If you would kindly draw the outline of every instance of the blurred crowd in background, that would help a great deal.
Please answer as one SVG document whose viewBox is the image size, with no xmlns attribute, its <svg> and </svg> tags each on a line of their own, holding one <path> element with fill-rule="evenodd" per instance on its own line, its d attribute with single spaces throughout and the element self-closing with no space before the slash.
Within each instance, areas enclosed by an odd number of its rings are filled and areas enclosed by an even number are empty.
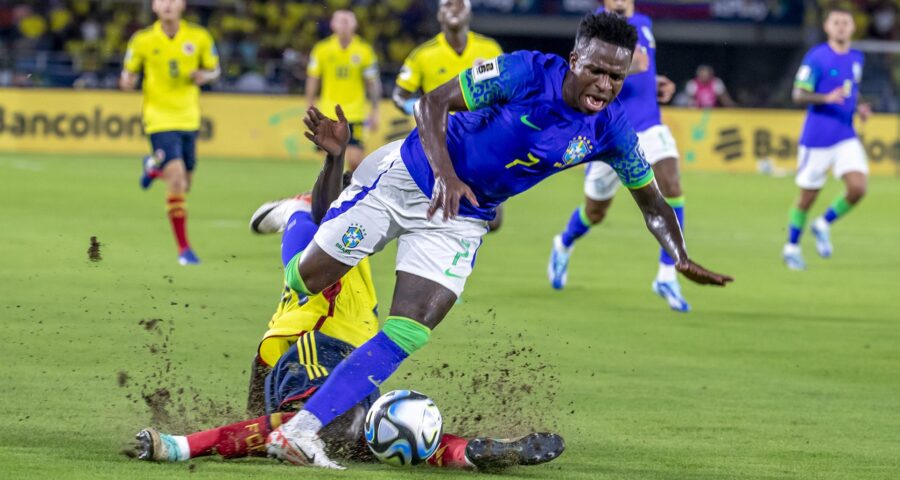
<svg viewBox="0 0 900 480">
<path fill-rule="evenodd" d="M 321 0 L 317 1 L 261 0 L 189 0 L 186 19 L 207 26 L 215 38 L 223 66 L 223 76 L 213 90 L 264 93 L 298 93 L 302 90 L 308 54 L 314 43 L 329 34 L 328 19 L 331 12 L 344 8 L 353 9 L 359 20 L 359 35 L 375 46 L 385 84 L 390 85 L 405 57 L 417 45 L 440 30 L 435 20 L 436 0 Z M 145 0 L 33 0 L 0 4 L 0 86 L 28 86 L 94 88 L 115 88 L 127 42 L 135 31 L 154 22 Z M 897 18 L 900 5 L 899 0 L 857 0 L 851 1 L 807 0 L 806 5 L 818 3 L 820 9 L 807 8 L 805 23 L 817 26 L 822 8 L 838 5 L 855 11 L 858 39 L 900 41 Z M 876 109 L 898 111 L 894 87 L 900 82 L 900 68 L 894 54 L 873 55 L 874 85 L 869 90 L 885 97 L 876 102 Z M 769 96 L 763 89 L 753 90 L 736 85 L 734 99 L 741 106 L 782 106 L 787 96 Z M 695 69 L 702 64 L 711 64 L 719 71 L 715 61 L 700 58 L 679 78 L 672 76 L 679 86 L 681 105 L 693 105 L 689 85 Z M 506 48 L 542 48 L 542 45 L 523 46 L 522 38 L 505 40 L 501 34 L 496 39 Z M 748 60 L 741 75 L 754 73 L 753 60 Z M 783 75 L 792 75 L 797 65 L 785 66 Z M 723 76 L 726 85 L 735 72 L 728 70 Z M 491 4 L 475 0 L 476 17 L 481 4 Z M 600 3 L 584 0 L 586 8 Z M 797 45 L 797 52 L 809 47 Z M 534 1 L 516 3 L 541 4 Z"/>
</svg>

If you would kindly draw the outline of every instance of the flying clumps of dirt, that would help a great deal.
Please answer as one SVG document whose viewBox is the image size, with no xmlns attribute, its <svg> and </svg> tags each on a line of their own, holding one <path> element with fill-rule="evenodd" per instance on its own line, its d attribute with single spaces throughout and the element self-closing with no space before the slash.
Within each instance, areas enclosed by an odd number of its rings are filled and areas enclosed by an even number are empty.
<svg viewBox="0 0 900 480">
<path fill-rule="evenodd" d="M 96 236 L 90 236 L 90 243 L 89 247 L 87 251 L 88 259 L 92 262 L 100 262 L 102 259 L 101 248 L 102 244 L 98 240 Z"/>
</svg>

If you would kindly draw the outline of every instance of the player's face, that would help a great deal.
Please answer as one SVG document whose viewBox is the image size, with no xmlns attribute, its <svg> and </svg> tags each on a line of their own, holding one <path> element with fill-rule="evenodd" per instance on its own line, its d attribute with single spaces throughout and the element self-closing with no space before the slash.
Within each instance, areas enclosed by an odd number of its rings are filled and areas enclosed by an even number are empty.
<svg viewBox="0 0 900 480">
<path fill-rule="evenodd" d="M 855 31 L 855 24 L 852 15 L 844 12 L 831 12 L 827 18 L 824 25 L 824 29 L 829 39 L 834 41 L 843 42 L 849 42 Z"/>
<path fill-rule="evenodd" d="M 180 19 L 185 8 L 185 0 L 153 0 L 152 9 L 161 21 L 172 21 Z"/>
<path fill-rule="evenodd" d="M 604 10 L 611 11 L 623 16 L 629 16 L 633 14 L 634 8 L 634 0 L 604 0 Z"/>
<path fill-rule="evenodd" d="M 348 11 L 338 11 L 332 16 L 331 25 L 332 31 L 340 37 L 347 37 L 352 36 L 355 32 L 357 24 L 355 16 L 354 14 Z"/>
<path fill-rule="evenodd" d="M 577 105 L 570 105 L 575 109 L 590 114 L 598 113 L 608 106 L 621 90 L 631 64 L 632 50 L 607 43 L 597 39 L 591 39 L 590 42 L 579 42 L 569 58 L 569 65 L 575 79 L 575 87 L 577 94 Z"/>
<path fill-rule="evenodd" d="M 441 0 L 439 6 L 437 17 L 438 21 L 442 27 L 451 30 L 458 30 L 469 25 L 471 18 L 471 8 L 469 0 Z"/>
</svg>

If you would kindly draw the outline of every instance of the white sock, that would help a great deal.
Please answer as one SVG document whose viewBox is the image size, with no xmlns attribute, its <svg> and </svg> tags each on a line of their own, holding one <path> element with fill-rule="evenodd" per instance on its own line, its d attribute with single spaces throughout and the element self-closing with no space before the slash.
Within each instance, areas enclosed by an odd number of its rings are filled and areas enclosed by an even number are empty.
<svg viewBox="0 0 900 480">
<path fill-rule="evenodd" d="M 825 220 L 824 216 L 819 216 L 814 222 L 815 227 L 820 230 L 828 230 L 830 226 L 830 224 Z"/>
<path fill-rule="evenodd" d="M 190 450 L 189 443 L 186 436 L 180 436 L 172 435 L 177 445 L 179 450 L 178 461 L 186 461 L 191 458 L 190 454 Z"/>
<path fill-rule="evenodd" d="M 288 435 L 292 436 L 311 435 L 317 433 L 323 426 L 320 420 L 313 414 L 305 410 L 302 410 L 282 426 L 284 432 Z"/>
<path fill-rule="evenodd" d="M 677 277 L 676 270 L 674 265 L 668 265 L 660 262 L 657 277 L 657 281 L 662 282 L 671 282 L 676 281 Z"/>
<path fill-rule="evenodd" d="M 788 243 L 787 242 L 784 246 L 783 251 L 785 254 L 798 254 L 802 251 L 799 245 Z"/>
</svg>

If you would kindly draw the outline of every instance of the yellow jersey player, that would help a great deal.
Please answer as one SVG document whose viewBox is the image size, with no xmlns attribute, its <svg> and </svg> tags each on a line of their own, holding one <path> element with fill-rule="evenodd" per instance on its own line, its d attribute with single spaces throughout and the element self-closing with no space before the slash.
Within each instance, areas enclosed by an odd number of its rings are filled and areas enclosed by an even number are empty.
<svg viewBox="0 0 900 480">
<path fill-rule="evenodd" d="M 471 7 L 469 0 L 440 0 L 437 19 L 441 27 L 441 32 L 412 51 L 403 64 L 392 95 L 392 99 L 396 106 L 411 116 L 416 100 L 416 95 L 419 90 L 428 93 L 465 70 L 503 54 L 501 47 L 492 39 L 470 31 Z"/>
<path fill-rule="evenodd" d="M 179 250 L 179 262 L 183 265 L 198 264 L 199 260 L 191 248 L 187 236 L 186 222 L 187 216 L 185 197 L 190 186 L 196 161 L 195 143 L 200 126 L 199 92 L 201 86 L 215 80 L 220 74 L 218 56 L 211 35 L 202 27 L 182 20 L 186 0 L 153 0 L 152 9 L 159 19 L 153 25 L 135 33 L 129 41 L 119 84 L 123 90 L 135 89 L 138 74 L 143 73 L 143 117 L 144 131 L 149 136 L 153 154 L 144 159 L 141 186 L 146 189 L 156 177 L 161 177 L 167 184 L 167 212 Z"/>
<path fill-rule="evenodd" d="M 364 153 L 364 145 L 362 140 L 364 124 L 371 131 L 376 131 L 378 127 L 378 106 L 381 96 L 382 88 L 378 68 L 377 57 L 371 45 L 355 34 L 357 26 L 356 17 L 350 10 L 338 10 L 332 16 L 330 26 L 333 34 L 315 45 L 311 52 L 307 70 L 306 93 L 307 106 L 317 105 L 322 111 L 332 112 L 337 104 L 341 105 L 350 123 L 351 133 L 350 141 L 346 154 L 346 159 L 351 170 L 356 168 L 362 160 Z M 317 94 L 319 98 L 318 106 L 316 100 Z"/>
<path fill-rule="evenodd" d="M 417 92 L 428 93 L 462 72 L 498 56 L 504 52 L 495 40 L 470 31 L 472 14 L 470 0 L 440 0 L 437 19 L 441 27 L 441 32 L 412 51 L 403 64 L 392 94 L 392 100 L 397 107 L 408 115 L 412 115 L 417 98 Z M 488 225 L 491 232 L 497 231 L 502 223 L 502 208 L 498 208 L 495 217 Z"/>
</svg>

